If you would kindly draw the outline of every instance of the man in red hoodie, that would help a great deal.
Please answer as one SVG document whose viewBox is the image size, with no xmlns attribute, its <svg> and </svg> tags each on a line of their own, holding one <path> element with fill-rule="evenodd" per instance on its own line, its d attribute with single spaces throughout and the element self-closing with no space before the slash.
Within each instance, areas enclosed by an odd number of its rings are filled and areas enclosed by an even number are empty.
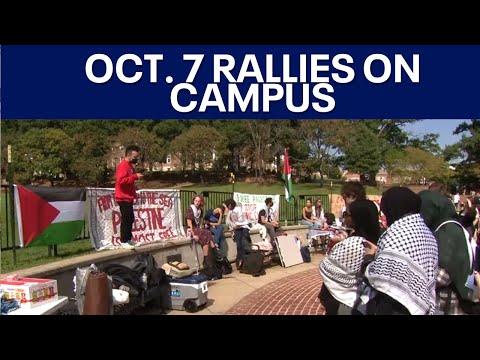
<svg viewBox="0 0 480 360">
<path fill-rule="evenodd" d="M 135 173 L 134 166 L 137 163 L 140 156 L 140 148 L 135 145 L 129 145 L 125 151 L 125 157 L 119 164 L 116 171 L 115 196 L 115 200 L 119 204 L 122 219 L 120 228 L 121 236 L 121 247 L 127 249 L 135 249 L 135 243 L 132 239 L 132 230 L 134 219 L 133 203 L 136 196 L 136 192 L 135 181 L 140 179 L 144 176 L 141 174 Z"/>
</svg>

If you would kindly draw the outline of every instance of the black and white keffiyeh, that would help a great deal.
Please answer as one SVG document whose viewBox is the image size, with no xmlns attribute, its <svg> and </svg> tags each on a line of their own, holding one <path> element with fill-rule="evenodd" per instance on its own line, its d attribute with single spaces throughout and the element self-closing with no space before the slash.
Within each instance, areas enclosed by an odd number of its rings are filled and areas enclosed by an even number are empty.
<svg viewBox="0 0 480 360">
<path fill-rule="evenodd" d="M 196 206 L 192 204 L 190 205 L 194 215 L 194 220 L 198 228 L 199 224 L 200 226 L 201 218 L 201 210 L 196 208 Z"/>
<path fill-rule="evenodd" d="M 375 261 L 369 264 L 364 274 L 373 288 L 389 296 L 404 306 L 413 315 L 434 314 L 436 302 L 435 288 L 438 269 L 438 249 L 436 240 L 432 233 L 423 220 L 420 214 L 413 214 L 404 217 L 394 222 L 382 236 L 379 241 Z"/>
<path fill-rule="evenodd" d="M 319 269 L 323 279 L 324 286 L 326 286 L 333 297 L 340 302 L 348 306 L 353 307 L 357 296 L 357 289 L 361 267 L 365 253 L 363 243 L 364 237 L 352 236 L 337 244 L 333 247 L 330 253 L 320 264 Z"/>
</svg>

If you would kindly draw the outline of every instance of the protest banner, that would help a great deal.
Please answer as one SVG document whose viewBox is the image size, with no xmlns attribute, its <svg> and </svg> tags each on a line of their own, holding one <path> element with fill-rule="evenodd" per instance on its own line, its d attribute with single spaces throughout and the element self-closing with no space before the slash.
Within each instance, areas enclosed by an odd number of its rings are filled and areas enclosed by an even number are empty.
<svg viewBox="0 0 480 360">
<path fill-rule="evenodd" d="M 262 209 L 266 208 L 265 199 L 271 197 L 274 203 L 271 209 L 274 219 L 278 220 L 279 214 L 279 207 L 280 195 L 267 195 L 249 194 L 234 192 L 234 199 L 237 204 L 242 204 L 242 208 L 246 218 L 254 224 L 258 223 L 258 214 Z"/>
<path fill-rule="evenodd" d="M 133 241 L 140 244 L 150 243 L 175 239 L 185 234 L 182 224 L 182 215 L 180 203 L 180 190 L 163 189 L 161 190 L 140 190 L 136 192 L 138 196 L 134 203 L 135 222 L 132 229 Z M 93 247 L 98 250 L 114 248 L 120 244 L 120 231 L 121 217 L 120 210 L 114 199 L 114 189 L 86 188 L 89 200 L 89 223 L 90 237 Z"/>
</svg>

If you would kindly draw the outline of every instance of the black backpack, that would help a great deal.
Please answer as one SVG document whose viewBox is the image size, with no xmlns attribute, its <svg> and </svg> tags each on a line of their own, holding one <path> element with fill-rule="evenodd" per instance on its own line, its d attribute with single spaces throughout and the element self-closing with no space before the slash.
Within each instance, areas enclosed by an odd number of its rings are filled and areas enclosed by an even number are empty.
<svg viewBox="0 0 480 360">
<path fill-rule="evenodd" d="M 261 276 L 266 274 L 264 268 L 264 253 L 260 251 L 252 251 L 247 255 L 243 261 L 242 269 L 239 271 L 242 273 L 249 274 L 255 277 Z"/>
<path fill-rule="evenodd" d="M 201 271 L 209 280 L 214 280 L 221 279 L 223 275 L 223 271 L 221 265 L 217 260 L 219 258 L 218 253 L 215 249 L 209 248 L 208 256 L 204 259 L 203 268 Z"/>
</svg>

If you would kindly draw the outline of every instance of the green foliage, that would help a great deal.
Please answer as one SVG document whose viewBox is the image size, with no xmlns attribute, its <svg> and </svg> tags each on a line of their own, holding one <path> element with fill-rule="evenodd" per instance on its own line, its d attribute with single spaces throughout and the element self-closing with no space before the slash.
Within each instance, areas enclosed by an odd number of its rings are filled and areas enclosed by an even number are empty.
<svg viewBox="0 0 480 360">
<path fill-rule="evenodd" d="M 387 168 L 394 179 L 395 183 L 406 184 L 420 184 L 424 179 L 446 183 L 453 174 L 453 172 L 449 169 L 449 165 L 442 156 L 436 156 L 429 152 L 415 147 L 409 146 L 405 150 L 397 152 L 387 160 L 389 161 Z"/>
<path fill-rule="evenodd" d="M 428 133 L 422 137 L 414 137 L 408 140 L 408 145 L 422 150 L 427 151 L 433 154 L 438 155 L 443 151 L 438 143 L 439 134 Z"/>
<path fill-rule="evenodd" d="M 71 137 L 66 134 L 63 130 L 54 128 L 42 128 L 40 129 L 32 129 L 28 131 L 19 138 L 12 151 L 12 160 L 15 165 L 16 174 L 20 175 L 20 179 L 33 179 L 33 177 L 42 177 L 52 179 L 62 174 L 67 174 L 71 163 L 73 152 L 73 142 Z"/>
<path fill-rule="evenodd" d="M 130 145 L 135 145 L 140 146 L 142 162 L 144 166 L 146 166 L 151 171 L 152 163 L 160 161 L 166 156 L 165 145 L 165 140 L 154 135 L 155 134 L 140 127 L 130 127 L 123 130 L 116 136 L 113 138 L 113 142 L 120 144 L 125 148 Z"/>
<path fill-rule="evenodd" d="M 192 127 L 174 139 L 171 144 L 170 150 L 181 162 L 184 168 L 198 168 L 203 170 L 216 162 L 213 158 L 213 154 L 215 154 L 215 159 L 224 157 L 228 152 L 226 145 L 226 138 L 218 132 L 215 128 L 202 125 L 193 125 Z"/>
<path fill-rule="evenodd" d="M 342 163 L 346 169 L 352 172 L 357 172 L 361 174 L 376 174 L 380 169 L 384 162 L 385 147 L 385 141 L 377 136 L 367 125 L 362 122 L 358 122 L 352 132 L 348 143 L 344 145 L 344 154 Z"/>
<path fill-rule="evenodd" d="M 61 173 L 69 178 L 98 182 L 104 180 L 113 173 L 114 167 L 123 155 L 119 145 L 138 144 L 142 149 L 144 167 L 151 170 L 156 162 L 163 162 L 168 154 L 175 152 L 181 159 L 185 167 L 211 168 L 221 171 L 241 172 L 240 165 L 243 159 L 254 171 L 259 180 L 272 162 L 281 170 L 281 159 L 284 149 L 288 147 L 292 167 L 295 173 L 303 176 L 306 172 L 326 174 L 330 177 L 338 175 L 338 167 L 371 176 L 380 169 L 393 166 L 405 161 L 405 147 L 413 147 L 439 157 L 438 134 L 428 134 L 422 137 L 416 137 L 403 131 L 403 125 L 417 120 L 372 119 L 350 120 L 279 120 L 268 119 L 257 120 L 155 120 L 2 120 L 2 170 L 5 174 L 7 144 L 13 144 L 15 182 L 30 182 L 34 176 L 54 177 Z M 480 156 L 479 119 L 468 121 L 458 127 L 457 133 L 464 135 L 459 143 L 448 147 L 442 153 L 447 161 L 456 162 L 458 180 L 465 184 L 478 184 Z M 215 149 L 215 162 L 210 160 Z"/>
<path fill-rule="evenodd" d="M 457 143 L 446 148 L 444 152 L 445 156 L 448 160 L 452 160 L 461 159 L 455 166 L 456 168 L 456 174 L 455 176 L 460 184 L 472 188 L 478 188 L 480 185 L 480 119 L 473 119 L 468 122 L 464 122 L 458 126 L 454 133 L 457 134 L 462 134 L 461 140 Z"/>
</svg>

